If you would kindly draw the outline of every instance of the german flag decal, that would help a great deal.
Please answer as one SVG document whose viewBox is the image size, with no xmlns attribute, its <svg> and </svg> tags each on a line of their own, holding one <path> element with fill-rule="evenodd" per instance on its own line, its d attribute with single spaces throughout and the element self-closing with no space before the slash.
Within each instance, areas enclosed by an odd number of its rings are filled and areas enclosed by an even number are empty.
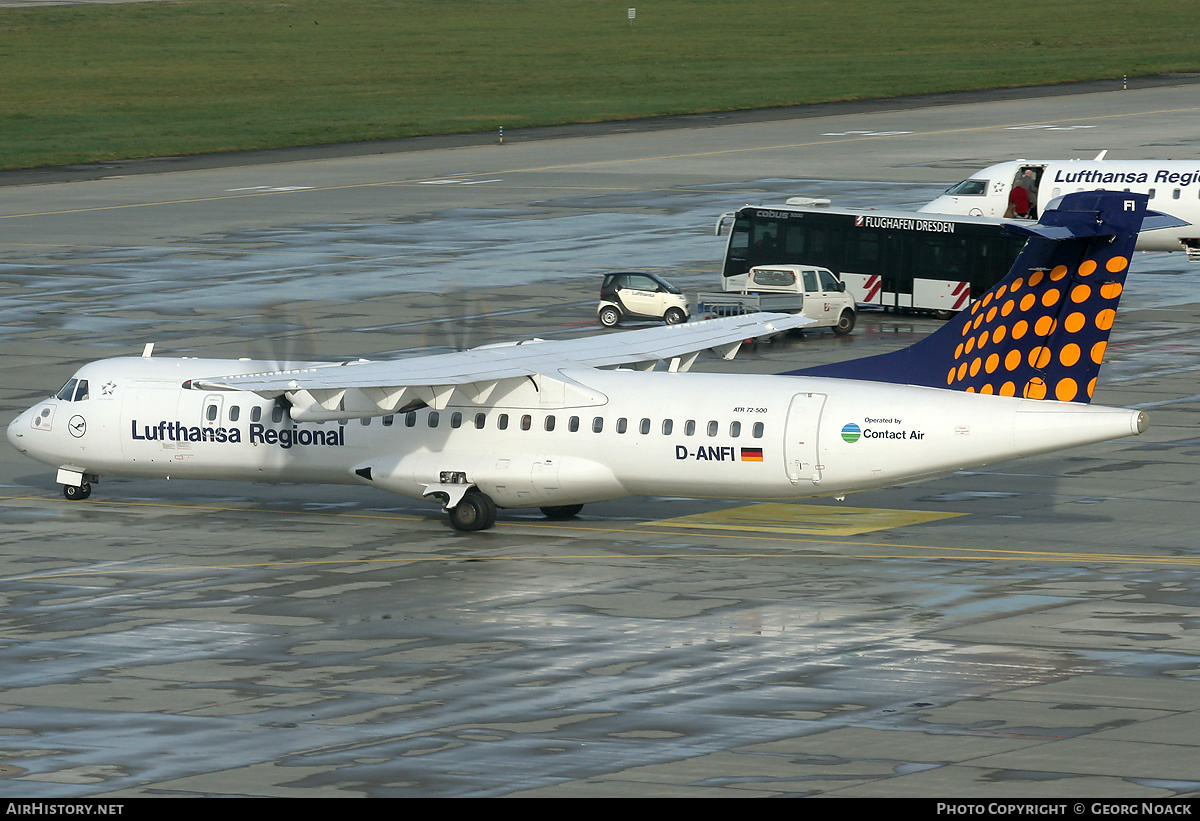
<svg viewBox="0 0 1200 821">
<path fill-rule="evenodd" d="M 763 462 L 763 451 L 761 448 L 745 447 L 740 448 L 741 456 L 741 461 L 758 462 Z"/>
</svg>

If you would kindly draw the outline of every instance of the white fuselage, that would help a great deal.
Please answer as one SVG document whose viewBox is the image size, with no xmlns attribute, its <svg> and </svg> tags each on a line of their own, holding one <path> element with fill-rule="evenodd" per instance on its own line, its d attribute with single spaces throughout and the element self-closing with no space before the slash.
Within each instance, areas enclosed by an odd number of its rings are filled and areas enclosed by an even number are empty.
<svg viewBox="0 0 1200 821">
<path fill-rule="evenodd" d="M 460 474 L 503 507 L 566 505 L 642 494 L 734 498 L 782 498 L 838 494 L 1140 432 L 1146 417 L 1137 411 L 828 378 L 578 369 L 559 372 L 561 382 L 533 383 L 486 405 L 467 404 L 337 422 L 293 422 L 285 410 L 251 392 L 187 390 L 181 383 L 198 374 L 251 373 L 277 367 L 271 362 L 121 357 L 87 364 L 75 376 L 88 381 L 88 398 L 43 400 L 9 425 L 9 441 L 29 456 L 56 467 L 85 474 L 278 482 L 365 483 L 418 499 L 449 473 Z"/>
<path fill-rule="evenodd" d="M 1038 180 L 1033 190 L 1034 213 L 1040 215 L 1052 200 L 1067 193 L 1098 190 L 1130 191 L 1149 195 L 1149 209 L 1185 220 L 1189 225 L 1142 232 L 1138 237 L 1136 250 L 1178 251 L 1193 243 L 1200 243 L 1200 162 L 1184 161 L 1052 160 L 1017 160 L 997 164 L 979 171 L 921 208 L 922 212 L 969 215 L 1001 218 L 1006 216 L 1011 190 L 1026 169 L 1032 170 Z"/>
</svg>

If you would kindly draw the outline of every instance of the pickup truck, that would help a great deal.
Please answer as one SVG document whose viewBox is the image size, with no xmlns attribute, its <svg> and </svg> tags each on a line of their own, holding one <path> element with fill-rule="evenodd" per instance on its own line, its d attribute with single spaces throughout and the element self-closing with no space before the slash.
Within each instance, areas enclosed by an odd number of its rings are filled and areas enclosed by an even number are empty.
<svg viewBox="0 0 1200 821">
<path fill-rule="evenodd" d="M 767 311 L 799 313 L 815 321 L 809 328 L 830 327 L 836 335 L 850 334 L 856 323 L 856 307 L 854 299 L 846 293 L 845 285 L 828 269 L 814 266 L 792 265 L 756 266 L 749 271 L 745 291 L 699 293 L 696 299 L 696 313 L 701 316 L 722 316 Z"/>
</svg>

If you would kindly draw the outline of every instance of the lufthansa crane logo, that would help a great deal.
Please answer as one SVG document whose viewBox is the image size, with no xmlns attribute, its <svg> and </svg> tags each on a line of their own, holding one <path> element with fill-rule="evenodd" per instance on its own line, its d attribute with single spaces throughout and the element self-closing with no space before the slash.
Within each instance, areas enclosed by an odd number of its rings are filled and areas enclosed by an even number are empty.
<svg viewBox="0 0 1200 821">
<path fill-rule="evenodd" d="M 86 421 L 81 415 L 75 415 L 69 420 L 68 429 L 71 435 L 76 438 L 81 438 L 86 432 Z"/>
</svg>

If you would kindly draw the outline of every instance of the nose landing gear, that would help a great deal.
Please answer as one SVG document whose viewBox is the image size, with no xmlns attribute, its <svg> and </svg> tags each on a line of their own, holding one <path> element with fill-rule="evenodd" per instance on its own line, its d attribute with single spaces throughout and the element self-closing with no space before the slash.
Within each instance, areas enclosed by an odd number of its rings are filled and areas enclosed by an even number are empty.
<svg viewBox="0 0 1200 821">
<path fill-rule="evenodd" d="M 96 474 L 87 473 L 83 470 L 72 467 L 62 467 L 58 470 L 56 481 L 61 484 L 64 497 L 71 501 L 78 501 L 86 499 L 90 496 L 92 488 L 91 483 L 96 482 L 100 477 Z"/>
<path fill-rule="evenodd" d="M 64 496 L 67 500 L 74 501 L 86 500 L 90 496 L 92 489 L 91 484 L 85 481 L 78 485 L 64 484 L 62 487 Z"/>
</svg>

